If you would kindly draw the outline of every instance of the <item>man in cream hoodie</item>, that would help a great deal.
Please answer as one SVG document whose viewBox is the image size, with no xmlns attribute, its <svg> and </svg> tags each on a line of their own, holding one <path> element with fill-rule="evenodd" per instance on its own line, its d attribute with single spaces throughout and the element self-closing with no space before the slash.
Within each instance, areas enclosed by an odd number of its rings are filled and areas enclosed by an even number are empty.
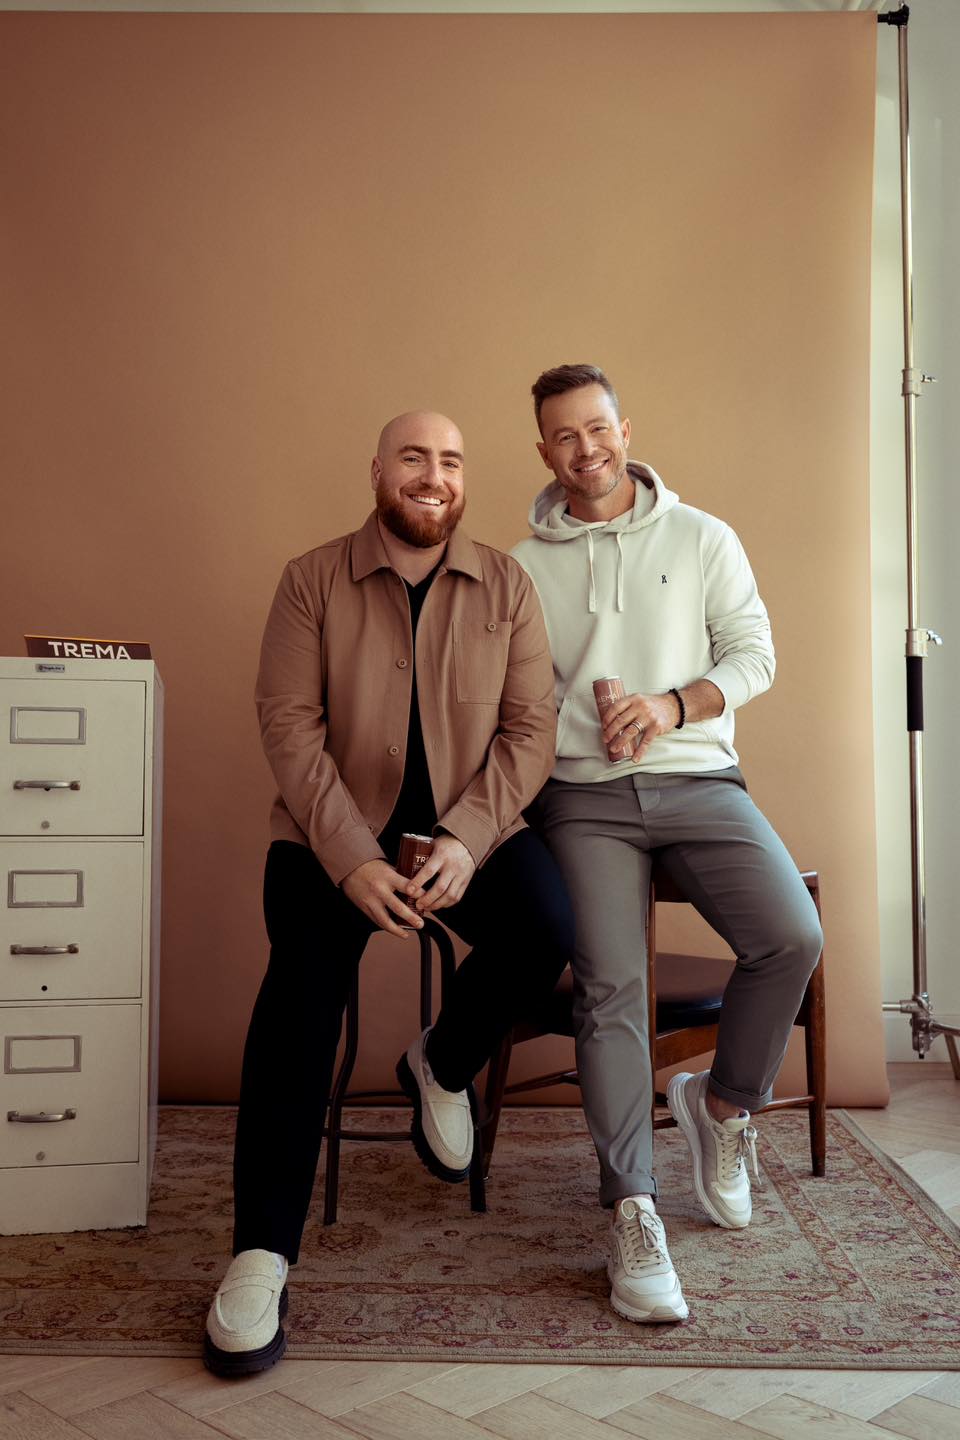
<svg viewBox="0 0 960 1440">
<path fill-rule="evenodd" d="M 768 617 L 741 543 L 726 523 L 679 501 L 649 466 L 627 462 L 630 429 L 609 379 L 596 367 L 576 364 L 545 371 L 533 387 L 541 459 L 555 478 L 537 497 L 530 512 L 531 535 L 512 550 L 539 591 L 554 660 L 558 725 L 556 765 L 538 801 L 539 823 L 567 881 L 576 914 L 575 1019 L 583 1103 L 600 1162 L 600 1202 L 613 1210 L 609 1266 L 614 1310 L 634 1321 L 684 1320 L 688 1312 L 655 1207 L 644 932 L 649 881 L 654 854 L 738 958 L 724 997 L 716 1055 L 710 1072 L 674 1077 L 667 1100 L 691 1147 L 696 1194 L 710 1220 L 727 1228 L 743 1228 L 752 1218 L 746 1158 L 757 1164 L 751 1113 L 768 1102 L 802 996 L 823 944 L 816 910 L 783 843 L 747 794 L 734 745 L 734 710 L 771 686 L 775 665 Z M 626 695 L 598 717 L 592 682 L 620 676 Z"/>
</svg>

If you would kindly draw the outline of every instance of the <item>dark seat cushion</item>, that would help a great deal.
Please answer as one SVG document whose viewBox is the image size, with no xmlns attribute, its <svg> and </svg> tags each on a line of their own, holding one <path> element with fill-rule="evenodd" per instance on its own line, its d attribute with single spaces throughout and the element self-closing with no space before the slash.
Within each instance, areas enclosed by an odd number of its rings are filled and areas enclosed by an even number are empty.
<svg viewBox="0 0 960 1440">
<path fill-rule="evenodd" d="M 734 962 L 718 958 L 658 952 L 656 962 L 657 1003 L 656 1012 L 657 1033 L 715 1023 L 718 1018 L 726 985 L 734 969 Z"/>
<path fill-rule="evenodd" d="M 715 958 L 658 952 L 656 969 L 657 991 L 656 1022 L 657 1033 L 716 1023 L 721 1006 L 723 993 L 734 967 L 733 962 Z M 536 1034 L 573 1035 L 572 1005 L 573 999 L 573 978 L 569 967 L 561 977 L 554 991 L 528 1020 L 517 1025 L 518 1039 L 532 1038 Z"/>
</svg>

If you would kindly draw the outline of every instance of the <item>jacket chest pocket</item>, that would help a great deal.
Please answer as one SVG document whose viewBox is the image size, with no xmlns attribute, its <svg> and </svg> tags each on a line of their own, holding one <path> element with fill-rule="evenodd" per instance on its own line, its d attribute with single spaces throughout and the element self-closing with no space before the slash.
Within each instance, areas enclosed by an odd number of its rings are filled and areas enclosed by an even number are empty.
<svg viewBox="0 0 960 1440">
<path fill-rule="evenodd" d="M 459 703 L 499 704 L 508 661 L 511 626 L 510 620 L 460 620 L 453 623 L 454 660 L 457 698 Z"/>
</svg>

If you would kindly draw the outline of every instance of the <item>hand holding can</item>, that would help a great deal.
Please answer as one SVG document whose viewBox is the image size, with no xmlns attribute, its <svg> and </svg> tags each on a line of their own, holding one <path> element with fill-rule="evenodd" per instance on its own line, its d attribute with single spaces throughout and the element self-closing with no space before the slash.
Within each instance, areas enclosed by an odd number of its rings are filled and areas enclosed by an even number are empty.
<svg viewBox="0 0 960 1440">
<path fill-rule="evenodd" d="M 606 710 L 614 701 L 624 698 L 626 693 L 622 680 L 619 676 L 610 676 L 593 681 L 593 689 L 599 715 L 602 719 Z M 623 729 L 607 747 L 607 757 L 613 764 L 632 759 L 639 737 L 634 726 L 633 732 Z"/>
<path fill-rule="evenodd" d="M 432 854 L 434 846 L 433 837 L 404 832 L 401 836 L 398 859 L 396 868 L 398 872 L 408 879 L 413 879 Z M 398 922 L 402 928 L 411 930 L 415 927 Z M 407 897 L 403 896 L 407 904 L 411 903 Z"/>
</svg>

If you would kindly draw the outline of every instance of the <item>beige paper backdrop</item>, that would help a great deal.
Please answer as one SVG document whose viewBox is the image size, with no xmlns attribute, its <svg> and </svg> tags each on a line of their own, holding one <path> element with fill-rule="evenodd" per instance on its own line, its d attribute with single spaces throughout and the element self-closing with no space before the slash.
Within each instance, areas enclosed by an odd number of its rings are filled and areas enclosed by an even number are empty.
<svg viewBox="0 0 960 1440">
<path fill-rule="evenodd" d="M 161 1081 L 167 1100 L 231 1100 L 236 1094 L 242 1038 L 266 954 L 258 901 L 272 783 L 260 752 L 251 695 L 262 621 L 284 560 L 361 522 L 369 506 L 368 463 L 382 420 L 410 406 L 440 407 L 460 421 L 468 444 L 469 530 L 506 549 L 524 532 L 527 504 L 546 476 L 534 451 L 528 386 L 544 366 L 589 358 L 610 370 L 634 425 L 633 456 L 651 462 L 686 501 L 726 517 L 743 538 L 771 613 L 781 668 L 773 691 L 740 713 L 739 746 L 751 789 L 803 866 L 822 871 L 828 962 L 831 1098 L 845 1104 L 883 1103 L 870 706 L 867 447 L 869 264 L 875 16 L 251 16 L 0 15 L 4 494 L 0 651 L 18 655 L 26 630 L 151 639 L 168 691 Z M 362 1080 L 382 1084 L 415 1025 L 413 970 L 401 941 L 377 940 L 365 963 Z"/>
</svg>

